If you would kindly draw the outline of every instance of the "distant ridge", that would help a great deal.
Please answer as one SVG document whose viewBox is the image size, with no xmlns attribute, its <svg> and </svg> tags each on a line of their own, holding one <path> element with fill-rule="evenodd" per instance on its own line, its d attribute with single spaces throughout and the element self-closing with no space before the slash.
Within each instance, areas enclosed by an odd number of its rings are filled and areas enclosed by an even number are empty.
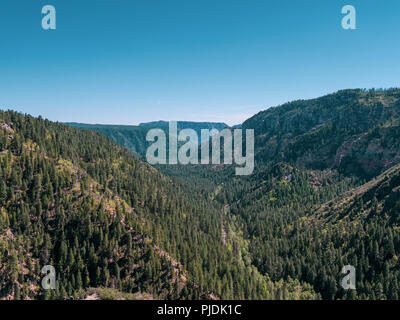
<svg viewBox="0 0 400 320">
<path fill-rule="evenodd" d="M 138 125 L 124 125 L 102 124 L 89 124 L 73 122 L 67 122 L 64 124 L 74 127 L 82 129 L 95 131 L 104 134 L 112 140 L 125 148 L 130 152 L 139 158 L 144 159 L 149 144 L 146 140 L 146 135 L 149 130 L 156 128 L 158 128 L 168 132 L 169 126 L 169 121 L 158 120 L 153 122 L 141 123 Z M 213 122 L 201 122 L 181 121 L 177 121 L 178 130 L 187 129 L 194 129 L 199 136 L 201 135 L 201 129 L 206 129 L 210 130 L 215 129 L 219 131 L 225 128 L 229 128 L 228 124 Z"/>
<path fill-rule="evenodd" d="M 195 130 L 200 128 L 201 129 L 214 129 L 221 130 L 225 128 L 229 127 L 226 123 L 218 122 L 203 122 L 183 121 L 177 121 L 178 129 L 185 129 L 190 128 Z M 161 128 L 166 127 L 169 125 L 169 121 L 168 121 L 158 120 L 160 121 L 156 121 L 144 123 L 140 123 L 139 126 L 142 127 L 157 127 Z"/>
</svg>

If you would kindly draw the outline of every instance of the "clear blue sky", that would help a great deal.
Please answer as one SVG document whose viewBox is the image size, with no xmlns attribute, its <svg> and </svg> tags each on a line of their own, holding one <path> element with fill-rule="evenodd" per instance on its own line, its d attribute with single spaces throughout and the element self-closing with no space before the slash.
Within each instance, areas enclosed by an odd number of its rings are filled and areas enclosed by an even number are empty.
<svg viewBox="0 0 400 320">
<path fill-rule="evenodd" d="M 82 1 L 74 0 L 0 0 L 0 109 L 9 108 L 54 120 L 94 123 L 132 124 L 159 119 L 168 120 L 223 121 L 229 124 L 239 123 L 262 109 L 300 98 L 311 98 L 345 88 L 400 87 L 400 0 L 362 0 L 358 1 L 312 0 L 200 0 L 113 0 Z M 57 31 L 44 31 L 41 27 L 41 7 L 47 4 L 54 5 L 57 11 Z M 357 10 L 357 30 L 342 30 L 341 25 L 341 7 L 347 4 L 353 4 Z"/>
</svg>

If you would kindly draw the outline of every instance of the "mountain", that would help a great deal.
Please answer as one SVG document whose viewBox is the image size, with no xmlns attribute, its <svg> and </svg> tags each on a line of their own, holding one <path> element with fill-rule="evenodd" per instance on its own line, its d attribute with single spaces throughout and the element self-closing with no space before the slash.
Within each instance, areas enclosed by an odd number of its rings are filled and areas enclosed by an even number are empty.
<svg viewBox="0 0 400 320">
<path fill-rule="evenodd" d="M 245 238 L 249 239 L 254 264 L 261 273 L 266 272 L 274 279 L 290 277 L 311 283 L 324 299 L 352 298 L 373 299 L 398 299 L 400 274 L 396 262 L 400 248 L 397 233 L 399 225 L 396 216 L 400 210 L 395 200 L 398 196 L 398 164 L 400 160 L 400 123 L 399 119 L 400 103 L 400 90 L 392 89 L 384 91 L 346 90 L 315 99 L 296 101 L 263 111 L 244 122 L 243 128 L 254 128 L 256 137 L 256 174 L 242 180 L 239 187 L 231 182 L 225 182 L 222 191 L 226 190 L 222 202 L 233 201 L 231 213 L 242 225 Z M 340 287 L 341 269 L 346 263 L 355 266 L 357 273 L 357 290 L 348 292 Z M 349 202 L 347 192 L 360 194 Z M 350 225 L 347 220 L 355 216 L 359 217 Z M 367 211 L 370 206 L 377 209 Z"/>
<path fill-rule="evenodd" d="M 224 230 L 227 239 L 247 252 L 247 256 L 260 273 L 267 274 L 274 281 L 291 278 L 312 284 L 314 290 L 325 299 L 397 299 L 400 294 L 400 275 L 397 260 L 400 250 L 397 233 L 400 226 L 397 217 L 399 210 L 397 201 L 399 184 L 397 169 L 400 162 L 400 89 L 372 90 L 351 89 L 344 90 L 315 99 L 294 101 L 261 112 L 244 122 L 242 129 L 255 129 L 255 170 L 251 176 L 235 177 L 232 165 L 213 166 L 169 166 L 164 172 L 213 201 L 228 207 L 224 219 Z M 341 268 L 348 263 L 356 267 L 357 274 L 357 290 L 344 291 L 341 287 Z M 348 199 L 348 193 L 359 193 L 361 189 L 365 191 L 354 203 Z M 373 203 L 377 209 L 372 211 L 367 210 Z M 348 223 L 349 217 L 358 217 L 352 223 Z"/>
<path fill-rule="evenodd" d="M 252 175 L 236 177 L 233 165 L 168 165 L 152 167 L 132 155 L 140 148 L 146 149 L 142 139 L 150 126 L 96 126 L 108 136 L 115 134 L 111 141 L 89 125 L 77 125 L 85 130 L 9 111 L 0 113 L 0 257 L 0 298 L 65 298 L 176 299 L 400 299 L 400 268 L 397 260 L 400 255 L 400 193 L 400 89 L 370 90 L 351 89 L 341 91 L 315 99 L 294 101 L 262 111 L 244 122 L 241 129 L 255 129 L 255 168 Z M 57 291 L 45 291 L 40 288 L 40 267 L 51 264 L 61 271 Z M 356 271 L 356 291 L 341 288 L 342 267 L 353 265 Z M 133 148 L 126 150 L 112 141 Z M 167 125 L 156 121 L 155 125 Z"/>
<path fill-rule="evenodd" d="M 357 224 L 359 222 L 365 222 L 372 219 L 376 220 L 381 224 L 387 227 L 398 225 L 400 216 L 400 165 L 396 165 L 364 184 L 345 193 L 338 199 L 336 198 L 322 205 L 317 211 L 313 212 L 313 217 L 318 217 L 318 220 L 326 224 L 338 225 L 338 222 L 343 223 Z"/>
<path fill-rule="evenodd" d="M 154 129 L 162 129 L 167 135 L 169 128 L 169 121 L 154 121 L 156 122 L 141 123 L 137 126 L 119 125 L 86 124 L 71 122 L 65 124 L 78 128 L 96 131 L 105 135 L 115 142 L 122 146 L 136 156 L 142 159 L 145 159 L 146 151 L 150 144 L 146 140 L 146 135 L 149 130 Z M 177 126 L 178 130 L 187 129 L 194 129 L 200 138 L 201 129 L 206 129 L 210 130 L 215 129 L 219 131 L 228 127 L 225 123 L 201 122 L 178 121 Z"/>
<path fill-rule="evenodd" d="M 400 219 L 400 165 L 396 165 L 359 187 L 355 188 L 311 211 L 299 227 L 299 233 L 312 233 L 315 239 L 323 239 L 312 245 L 316 250 L 321 245 L 325 247 L 325 257 L 329 256 L 330 263 L 338 265 L 348 263 L 356 267 L 357 291 L 361 297 L 368 292 L 371 299 L 382 299 L 399 300 L 399 289 L 400 269 L 398 265 L 398 259 L 400 244 L 399 225 Z M 321 262 L 314 261 L 316 269 L 321 266 Z M 323 243 L 330 243 L 330 248 Z M 296 235 L 292 235 L 292 239 L 296 239 Z"/>
<path fill-rule="evenodd" d="M 135 126 L 121 125 L 113 125 L 91 124 L 87 124 L 70 122 L 64 124 L 74 127 L 87 130 L 95 131 L 103 134 L 120 145 L 125 148 L 134 155 L 140 158 L 144 159 L 148 144 L 146 140 L 146 135 L 149 129 L 146 127 Z"/>
<path fill-rule="evenodd" d="M 291 163 L 296 166 L 319 170 L 327 168 L 333 168 L 347 175 L 356 175 L 361 177 L 370 178 L 398 163 L 400 159 L 399 133 L 400 89 L 383 91 L 367 90 L 357 90 L 344 90 L 316 99 L 295 101 L 261 112 L 244 122 L 243 129 L 250 128 L 255 130 L 256 140 L 256 158 L 260 161 L 282 161 Z"/>
<path fill-rule="evenodd" d="M 308 284 L 292 279 L 273 281 L 267 275 L 259 273 L 242 252 L 224 240 L 221 235 L 223 210 L 218 203 L 211 202 L 172 179 L 162 174 L 101 134 L 10 111 L 0 111 L 0 246 L 0 297 L 4 299 L 81 299 L 85 298 L 160 299 L 272 299 L 282 297 L 290 299 L 310 299 L 319 297 Z M 40 285 L 42 277 L 41 270 L 46 264 L 55 267 L 57 283 L 56 290 L 43 290 Z"/>
<path fill-rule="evenodd" d="M 200 130 L 203 129 L 209 129 L 207 130 L 215 129 L 219 131 L 230 126 L 224 123 L 214 122 L 201 122 L 181 121 L 177 121 L 177 126 L 178 130 L 187 129 L 192 129 L 196 131 L 199 135 L 200 137 Z M 140 123 L 139 126 L 142 127 L 155 128 L 168 129 L 169 123 L 169 121 L 153 121 L 155 122 Z"/>
</svg>

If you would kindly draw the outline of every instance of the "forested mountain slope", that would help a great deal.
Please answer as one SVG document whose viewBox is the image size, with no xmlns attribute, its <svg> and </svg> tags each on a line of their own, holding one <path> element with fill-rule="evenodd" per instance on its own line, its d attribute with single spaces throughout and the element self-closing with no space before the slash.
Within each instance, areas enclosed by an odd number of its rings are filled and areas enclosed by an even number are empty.
<svg viewBox="0 0 400 320">
<path fill-rule="evenodd" d="M 400 105 L 400 89 L 382 90 L 345 90 L 316 99 L 295 101 L 261 112 L 243 123 L 242 129 L 255 129 L 256 143 L 256 161 L 254 173 L 248 176 L 234 176 L 234 167 L 227 165 L 159 166 L 169 178 L 141 162 L 100 134 L 73 129 L 63 125 L 10 112 L 2 113 L 1 150 L 3 182 L 0 186 L 0 198 L 2 211 L 0 247 L 6 258 L 1 261 L 0 272 L 6 289 L 1 296 L 17 295 L 36 297 L 44 294 L 38 287 L 38 272 L 29 267 L 45 263 L 67 265 L 61 288 L 55 297 L 68 295 L 83 296 L 88 287 L 108 287 L 140 297 L 179 298 L 268 298 L 290 299 L 307 298 L 342 299 L 398 299 L 400 295 L 400 274 L 397 260 L 400 253 L 399 225 Z M 342 267 L 348 263 L 356 267 L 358 289 L 346 291 L 340 285 Z M 119 249 L 112 251 L 104 240 L 106 234 Z M 71 254 L 60 248 L 63 241 L 73 250 Z M 57 220 L 60 210 L 66 216 L 64 224 Z M 87 268 L 87 272 L 75 259 L 80 256 Z M 27 290 L 25 278 L 37 286 Z M 90 256 L 92 243 L 97 259 Z M 92 231 L 84 231 L 89 220 Z M 106 277 L 98 277 L 97 266 Z M 82 229 L 74 239 L 78 226 Z"/>
<path fill-rule="evenodd" d="M 384 91 L 347 90 L 313 100 L 292 102 L 260 113 L 244 123 L 243 128 L 254 128 L 256 133 L 256 169 L 254 175 L 240 179 L 234 177 L 224 183 L 219 193 L 219 201 L 231 203 L 231 219 L 243 229 L 244 238 L 250 241 L 249 249 L 254 263 L 261 273 L 268 273 L 274 280 L 289 277 L 309 282 L 325 299 L 342 298 L 381 298 L 398 299 L 400 278 L 396 261 L 399 254 L 398 221 L 399 208 L 397 203 L 399 182 L 397 169 L 391 172 L 390 168 L 400 162 L 399 89 Z M 357 271 L 357 291 L 345 291 L 340 287 L 341 268 L 347 264 L 354 265 Z M 368 181 L 360 190 L 364 190 L 364 194 L 348 204 L 346 192 Z M 374 178 L 387 169 L 391 179 Z M 358 217 L 351 223 L 347 222 L 351 217 Z M 368 211 L 367 206 L 377 209 Z"/>
<path fill-rule="evenodd" d="M 102 135 L 10 111 L 0 111 L 0 120 L 0 268 L 1 298 L 29 299 L 46 298 L 80 298 L 93 293 L 93 289 L 107 287 L 123 293 L 133 293 L 127 298 L 180 298 L 185 299 L 208 298 L 266 299 L 271 298 L 309 299 L 318 297 L 308 285 L 295 280 L 273 282 L 267 275 L 261 275 L 249 261 L 243 260 L 241 254 L 224 244 L 221 238 L 221 205 L 206 200 L 161 174 L 157 170 L 133 157 L 129 152 Z M 54 266 L 57 273 L 57 289 L 46 291 L 40 287 L 41 269 L 45 264 Z"/>
<path fill-rule="evenodd" d="M 245 249 L 247 256 L 262 274 L 267 274 L 274 280 L 293 278 L 312 284 L 314 288 L 324 299 L 373 298 L 399 298 L 400 279 L 396 262 L 400 248 L 397 235 L 399 228 L 398 220 L 399 208 L 397 203 L 399 182 L 397 173 L 389 170 L 400 162 L 400 89 L 382 90 L 345 90 L 316 99 L 296 101 L 263 111 L 243 123 L 242 129 L 255 129 L 255 143 L 256 161 L 254 174 L 242 177 L 235 176 L 232 166 L 166 166 L 164 172 L 199 190 L 213 201 L 226 205 L 229 209 L 224 219 L 224 235 L 235 245 Z M 348 263 L 354 265 L 357 271 L 357 291 L 345 291 L 340 287 L 341 268 Z M 347 201 L 347 192 L 360 192 L 356 190 L 368 190 L 355 202 Z M 384 171 L 393 178 L 387 180 L 373 180 Z M 371 212 L 366 209 L 373 203 L 377 210 Z M 382 181 L 377 186 L 374 181 Z"/>
<path fill-rule="evenodd" d="M 317 252 L 320 246 L 324 251 L 323 255 L 324 259 L 316 259 L 309 261 L 315 265 L 314 273 L 318 274 L 317 270 L 322 267 L 320 262 L 333 265 L 350 264 L 356 267 L 357 285 L 357 291 L 350 293 L 350 297 L 356 297 L 376 299 L 399 299 L 400 270 L 398 259 L 400 252 L 400 236 L 399 232 L 400 226 L 400 165 L 397 165 L 367 183 L 344 194 L 338 198 L 332 200 L 318 208 L 311 210 L 299 224 L 298 228 L 291 236 L 292 244 L 297 237 L 307 234 L 313 239 L 319 239 L 310 246 Z M 339 287 L 336 295 L 345 294 Z M 304 255 L 309 259 L 309 255 L 304 251 Z M 314 282 L 310 277 L 309 281 Z"/>
</svg>

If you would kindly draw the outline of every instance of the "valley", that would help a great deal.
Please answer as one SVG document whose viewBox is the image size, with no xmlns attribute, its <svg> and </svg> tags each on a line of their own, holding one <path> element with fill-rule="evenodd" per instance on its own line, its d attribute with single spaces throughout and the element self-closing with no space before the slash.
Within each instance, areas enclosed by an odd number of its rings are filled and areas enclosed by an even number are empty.
<svg viewBox="0 0 400 320">
<path fill-rule="evenodd" d="M 0 174 L 3 178 L 0 187 L 0 252 L 1 298 L 58 299 L 69 298 L 78 299 L 95 295 L 123 296 L 128 299 L 397 299 L 400 294 L 400 268 L 398 262 L 400 246 L 399 226 L 400 202 L 400 89 L 372 90 L 350 89 L 309 100 L 298 100 L 262 111 L 245 121 L 240 127 L 255 131 L 255 171 L 249 176 L 236 176 L 234 165 L 150 165 L 142 161 L 148 145 L 146 141 L 147 128 L 161 123 L 137 126 L 62 124 L 9 111 L 0 112 Z M 54 264 L 60 275 L 59 287 L 52 293 L 40 291 L 40 265 Z M 353 265 L 357 273 L 356 290 L 346 290 L 340 286 L 343 265 Z M 195 130 L 215 127 L 219 130 L 226 128 L 225 124 L 201 123 Z"/>
</svg>

